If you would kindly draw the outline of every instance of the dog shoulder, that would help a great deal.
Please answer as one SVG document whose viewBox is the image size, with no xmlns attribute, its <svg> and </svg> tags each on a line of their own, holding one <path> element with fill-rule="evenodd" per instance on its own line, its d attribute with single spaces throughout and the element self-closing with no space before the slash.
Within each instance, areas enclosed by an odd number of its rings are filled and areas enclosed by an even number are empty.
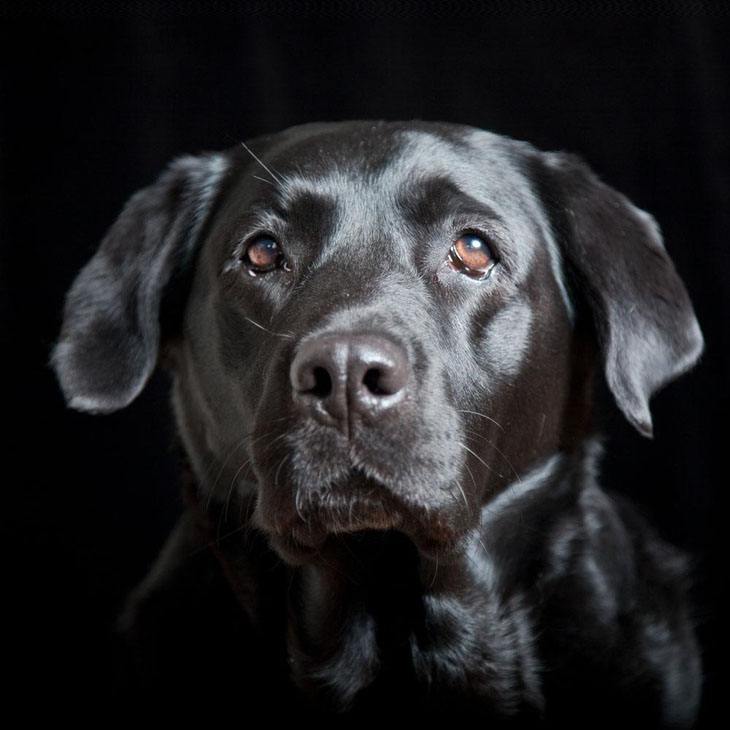
<svg viewBox="0 0 730 730">
<path fill-rule="evenodd" d="M 537 586 L 541 599 L 543 654 L 556 671 L 546 674 L 548 694 L 570 698 L 571 712 L 593 705 L 599 696 L 609 713 L 611 704 L 624 710 L 629 707 L 641 717 L 660 718 L 673 726 L 690 725 L 699 703 L 702 679 L 701 662 L 689 608 L 689 562 L 687 556 L 661 539 L 640 512 L 622 496 L 606 492 L 593 482 L 584 485 L 575 508 L 553 524 L 544 552 L 544 571 Z M 600 687 L 591 686 L 591 668 L 598 667 L 606 682 Z M 577 687 L 585 702 L 574 704 Z M 609 686 L 613 688 L 607 701 L 605 688 Z"/>
</svg>

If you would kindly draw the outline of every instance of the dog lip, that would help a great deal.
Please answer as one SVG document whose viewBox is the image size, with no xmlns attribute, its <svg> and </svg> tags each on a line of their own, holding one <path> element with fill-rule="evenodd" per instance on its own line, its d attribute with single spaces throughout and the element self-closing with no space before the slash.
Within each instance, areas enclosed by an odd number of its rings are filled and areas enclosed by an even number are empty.
<svg viewBox="0 0 730 730">
<path fill-rule="evenodd" d="M 300 563 L 313 559 L 327 549 L 328 541 L 335 547 L 337 536 L 378 531 L 397 531 L 408 537 L 424 557 L 445 556 L 459 549 L 463 535 L 461 530 L 450 524 L 445 516 L 417 505 L 404 502 L 384 483 L 366 476 L 362 469 L 353 468 L 348 479 L 334 483 L 327 491 L 316 492 L 298 509 L 290 511 L 288 518 L 278 524 L 272 537 L 277 547 L 291 562 Z"/>
<path fill-rule="evenodd" d="M 297 511 L 294 521 L 290 528 L 293 534 L 305 544 L 320 540 L 315 533 L 338 534 L 375 529 L 379 530 L 396 529 L 405 522 L 405 508 L 393 495 L 387 484 L 368 477 L 361 469 L 353 468 L 346 479 L 335 483 L 322 492 L 314 492 Z"/>
<path fill-rule="evenodd" d="M 356 525 L 342 525 L 325 528 L 321 525 L 311 528 L 301 524 L 294 525 L 290 530 L 272 536 L 274 543 L 290 562 L 301 564 L 316 559 L 330 548 L 338 549 L 337 537 L 345 535 L 353 535 L 392 531 L 400 532 L 409 539 L 424 558 L 446 562 L 453 556 L 463 551 L 464 535 L 456 531 L 447 530 L 437 532 L 418 526 L 412 521 L 403 519 L 389 521 L 374 521 L 370 523 L 361 522 Z"/>
<path fill-rule="evenodd" d="M 358 532 L 368 530 L 386 530 L 399 528 L 405 522 L 399 512 L 390 511 L 375 503 L 355 504 L 352 510 L 348 510 L 353 514 L 336 514 L 323 521 L 324 533 L 333 535 Z M 295 525 L 292 531 L 297 538 L 306 544 L 311 532 L 306 525 Z"/>
</svg>

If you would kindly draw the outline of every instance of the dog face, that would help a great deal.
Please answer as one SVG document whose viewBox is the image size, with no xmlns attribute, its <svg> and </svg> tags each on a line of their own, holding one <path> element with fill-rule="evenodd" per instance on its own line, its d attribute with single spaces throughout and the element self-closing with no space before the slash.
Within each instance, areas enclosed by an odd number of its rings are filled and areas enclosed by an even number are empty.
<svg viewBox="0 0 730 730">
<path fill-rule="evenodd" d="M 351 122 L 300 126 L 220 153 L 177 160 L 152 186 L 134 195 L 68 294 L 63 329 L 52 360 L 71 406 L 104 413 L 125 406 L 140 392 L 163 350 L 174 374 L 174 406 L 181 434 L 204 491 L 225 503 L 233 490 L 255 503 L 254 518 L 283 557 L 296 564 L 322 553 L 334 534 L 370 529 L 403 531 L 423 553 L 449 554 L 478 522 L 479 508 L 541 457 L 572 444 L 589 429 L 593 362 L 599 366 L 620 409 L 643 434 L 651 434 L 648 399 L 658 388 L 690 367 L 701 353 L 702 338 L 685 290 L 666 254 L 653 219 L 596 178 L 584 164 L 572 156 L 539 152 L 529 145 L 465 126 L 431 123 Z"/>
</svg>

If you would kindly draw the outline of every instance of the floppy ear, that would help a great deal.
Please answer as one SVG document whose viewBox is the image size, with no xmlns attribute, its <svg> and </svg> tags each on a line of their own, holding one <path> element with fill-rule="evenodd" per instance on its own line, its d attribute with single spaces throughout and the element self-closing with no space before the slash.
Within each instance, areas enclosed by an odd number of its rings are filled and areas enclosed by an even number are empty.
<svg viewBox="0 0 730 730">
<path fill-rule="evenodd" d="M 132 196 L 102 241 L 97 252 L 78 275 L 66 297 L 62 331 L 50 358 L 69 406 L 83 411 L 110 412 L 127 406 L 141 391 L 156 366 L 160 335 L 159 312 L 163 289 L 173 275 L 188 263 L 220 187 L 227 165 L 224 155 L 205 154 L 177 159 L 162 173 L 155 183 Z"/>
<path fill-rule="evenodd" d="M 603 358 L 606 381 L 619 407 L 631 423 L 645 436 L 652 437 L 652 421 L 648 404 L 651 395 L 694 365 L 703 350 L 703 338 L 687 292 L 664 248 L 661 233 L 653 217 L 635 206 L 624 196 L 605 184 L 577 156 L 561 153 L 542 153 L 541 157 L 543 196 L 552 212 L 557 236 L 573 282 L 590 307 Z"/>
</svg>

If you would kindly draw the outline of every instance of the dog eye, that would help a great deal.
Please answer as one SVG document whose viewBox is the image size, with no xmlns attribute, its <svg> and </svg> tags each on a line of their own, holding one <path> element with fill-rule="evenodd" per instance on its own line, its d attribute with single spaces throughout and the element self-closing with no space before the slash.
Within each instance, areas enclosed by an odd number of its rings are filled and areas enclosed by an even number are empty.
<svg viewBox="0 0 730 730">
<path fill-rule="evenodd" d="M 489 245 L 483 237 L 473 233 L 465 233 L 455 240 L 449 251 L 448 263 L 451 268 L 472 278 L 480 280 L 487 278 L 496 263 L 496 258 Z"/>
<path fill-rule="evenodd" d="M 283 268 L 289 270 L 279 244 L 273 237 L 264 234 L 258 236 L 250 242 L 246 248 L 242 258 L 243 262 L 247 267 L 250 274 L 254 276 L 272 271 L 278 268 Z"/>
</svg>

